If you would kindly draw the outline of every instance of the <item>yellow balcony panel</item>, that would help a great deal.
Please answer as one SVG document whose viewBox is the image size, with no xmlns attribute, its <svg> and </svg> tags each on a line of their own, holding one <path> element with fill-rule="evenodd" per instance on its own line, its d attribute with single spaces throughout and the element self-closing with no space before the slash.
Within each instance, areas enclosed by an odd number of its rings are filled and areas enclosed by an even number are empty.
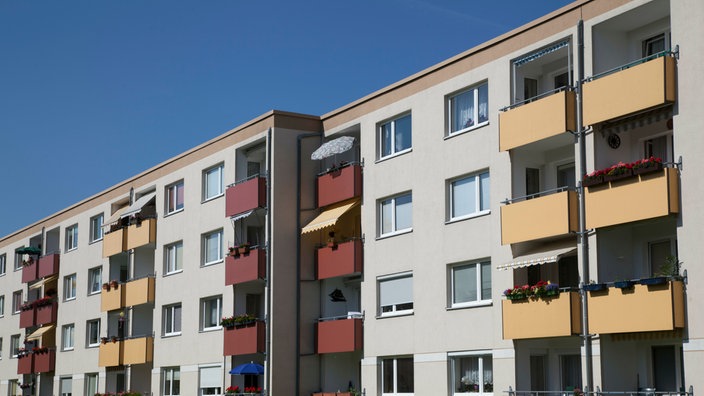
<svg viewBox="0 0 704 396">
<path fill-rule="evenodd" d="M 500 151 L 505 151 L 570 131 L 576 131 L 575 104 L 575 93 L 571 91 L 562 91 L 543 98 L 508 110 L 499 114 Z"/>
<path fill-rule="evenodd" d="M 128 282 L 123 285 L 124 289 L 124 306 L 134 306 L 147 303 L 153 303 L 155 294 L 155 278 L 151 277 L 147 277 Z"/>
<path fill-rule="evenodd" d="M 534 299 L 530 298 L 521 300 L 502 300 L 503 334 L 503 339 L 523 339 L 568 336 L 581 333 L 581 313 L 579 292 L 564 292 L 555 297 Z"/>
<path fill-rule="evenodd" d="M 125 228 L 121 228 L 108 233 L 104 234 L 103 239 L 103 257 L 109 257 L 116 254 L 120 253 L 126 250 Z"/>
<path fill-rule="evenodd" d="M 620 224 L 664 216 L 679 212 L 679 177 L 675 168 L 667 168 L 656 172 L 638 175 L 586 188 L 585 198 L 586 206 L 586 228 L 590 229 Z"/>
<path fill-rule="evenodd" d="M 672 281 L 659 285 L 636 285 L 630 289 L 609 288 L 603 291 L 588 293 L 589 332 L 599 334 L 622 333 L 656 331 L 669 331 L 684 327 L 684 289 L 682 281 Z"/>
<path fill-rule="evenodd" d="M 118 366 L 122 364 L 123 358 L 123 348 L 122 341 L 113 342 L 109 341 L 100 345 L 99 350 L 99 367 L 109 367 Z"/>
<path fill-rule="evenodd" d="M 152 218 L 141 221 L 139 224 L 133 224 L 127 227 L 126 249 L 128 250 L 154 243 L 156 239 L 156 219 Z"/>
<path fill-rule="evenodd" d="M 667 104 L 676 102 L 676 59 L 670 56 L 663 56 L 588 82 L 583 85 L 583 103 L 584 125 L 591 125 L 625 116 Z"/>
<path fill-rule="evenodd" d="M 503 245 L 565 235 L 578 229 L 577 196 L 575 191 L 564 191 L 553 194 L 501 206 L 501 221 L 502 243 Z"/>
<path fill-rule="evenodd" d="M 133 338 L 123 341 L 124 345 L 124 353 L 123 364 L 140 364 L 152 362 L 153 356 L 153 337 L 149 336 L 150 337 Z"/>
<path fill-rule="evenodd" d="M 101 311 L 103 312 L 110 311 L 123 308 L 125 306 L 124 301 L 125 301 L 124 292 L 125 289 L 124 284 L 118 284 L 115 286 L 108 284 L 107 288 L 104 286 L 101 293 Z"/>
</svg>

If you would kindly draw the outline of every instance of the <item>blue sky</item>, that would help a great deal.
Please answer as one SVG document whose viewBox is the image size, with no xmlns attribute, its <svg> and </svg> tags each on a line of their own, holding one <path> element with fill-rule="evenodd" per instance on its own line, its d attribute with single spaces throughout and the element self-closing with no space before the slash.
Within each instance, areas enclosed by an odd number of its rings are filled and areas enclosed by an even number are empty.
<svg viewBox="0 0 704 396">
<path fill-rule="evenodd" d="M 107 188 L 272 109 L 322 115 L 572 2 L 568 0 L 492 0 L 362 0 L 342 2 L 333 0 L 275 1 L 213 0 L 204 1 L 160 0 L 104 0 L 46 1 L 0 0 L 0 217 L 0 238 Z"/>
</svg>

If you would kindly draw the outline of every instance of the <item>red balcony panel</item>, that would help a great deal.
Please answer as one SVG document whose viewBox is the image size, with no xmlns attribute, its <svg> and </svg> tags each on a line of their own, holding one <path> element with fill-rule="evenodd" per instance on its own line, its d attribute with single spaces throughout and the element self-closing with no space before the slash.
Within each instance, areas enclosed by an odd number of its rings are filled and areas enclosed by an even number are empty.
<svg viewBox="0 0 704 396">
<path fill-rule="evenodd" d="M 35 317 L 36 319 L 34 308 L 26 310 L 22 310 L 20 313 L 20 322 L 19 324 L 20 328 L 26 328 L 34 326 L 36 322 Z"/>
<path fill-rule="evenodd" d="M 47 351 L 42 353 L 34 353 L 34 372 L 39 373 L 50 372 L 54 371 L 55 366 L 56 352 L 53 348 Z"/>
<path fill-rule="evenodd" d="M 362 349 L 362 319 L 356 318 L 334 320 L 318 322 L 317 327 L 317 353 L 321 354 L 326 353 L 351 352 Z"/>
<path fill-rule="evenodd" d="M 37 279 L 38 267 L 38 265 L 36 261 L 35 261 L 28 265 L 24 265 L 22 271 L 22 282 L 24 283 L 28 283 L 33 281 Z"/>
<path fill-rule="evenodd" d="M 264 352 L 265 334 L 265 322 L 257 321 L 252 324 L 230 328 L 225 328 L 224 333 L 224 355 L 226 356 L 251 354 Z"/>
<path fill-rule="evenodd" d="M 58 305 L 55 301 L 49 305 L 41 306 L 35 308 L 36 315 L 35 322 L 36 325 L 42 325 L 51 323 L 55 323 L 57 318 L 57 309 Z"/>
<path fill-rule="evenodd" d="M 318 206 L 322 207 L 353 198 L 361 196 L 362 190 L 362 178 L 361 165 L 357 164 L 332 171 L 318 177 L 317 181 L 318 195 Z"/>
<path fill-rule="evenodd" d="M 256 177 L 249 180 L 233 185 L 226 190 L 226 216 L 228 217 L 261 207 L 266 207 L 266 180 L 261 177 Z"/>
<path fill-rule="evenodd" d="M 264 249 L 253 249 L 247 254 L 237 256 L 239 257 L 229 256 L 226 257 L 226 274 L 225 285 L 239 284 L 265 278 L 266 269 L 266 253 Z"/>
<path fill-rule="evenodd" d="M 41 257 L 39 260 L 38 278 L 42 278 L 50 276 L 58 273 L 59 269 L 60 255 L 56 253 L 55 254 L 51 254 Z"/>
<path fill-rule="evenodd" d="M 33 354 L 26 354 L 18 357 L 17 362 L 17 374 L 31 374 L 33 370 L 34 356 Z"/>
<path fill-rule="evenodd" d="M 338 244 L 332 247 L 325 247 L 317 249 L 317 264 L 318 262 L 317 275 L 318 279 L 324 279 L 355 274 L 362 272 L 362 259 L 363 255 L 362 246 L 362 241 L 358 239 Z"/>
</svg>

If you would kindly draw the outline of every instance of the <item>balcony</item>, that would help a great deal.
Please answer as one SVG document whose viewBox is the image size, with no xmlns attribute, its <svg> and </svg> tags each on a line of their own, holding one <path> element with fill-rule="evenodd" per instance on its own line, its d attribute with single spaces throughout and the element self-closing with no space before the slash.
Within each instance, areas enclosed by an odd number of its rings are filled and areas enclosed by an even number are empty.
<svg viewBox="0 0 704 396">
<path fill-rule="evenodd" d="M 350 352 L 361 350 L 363 345 L 362 319 L 358 318 L 346 318 L 348 319 L 330 320 L 322 321 L 317 323 L 317 353 L 322 354 L 327 353 Z"/>
<path fill-rule="evenodd" d="M 119 342 L 124 344 L 123 347 L 123 357 L 122 364 L 143 364 L 152 362 L 153 356 L 153 337 L 148 337 L 132 338 Z"/>
<path fill-rule="evenodd" d="M 581 329 L 581 313 L 579 292 L 562 292 L 556 297 L 539 298 L 539 299 L 528 298 L 521 300 L 502 300 L 503 339 L 523 339 L 568 336 L 580 333 Z"/>
<path fill-rule="evenodd" d="M 226 275 L 225 283 L 227 286 L 249 282 L 265 278 L 266 274 L 266 253 L 264 249 L 251 249 L 248 254 L 240 254 L 238 257 L 227 255 L 225 265 Z"/>
<path fill-rule="evenodd" d="M 54 371 L 55 367 L 56 353 L 55 349 L 51 348 L 43 352 L 34 353 L 34 373 L 41 373 L 50 372 Z"/>
<path fill-rule="evenodd" d="M 576 192 L 572 191 L 563 191 L 557 193 L 505 205 L 501 207 L 501 232 L 503 245 L 565 235 L 578 230 L 578 204 Z"/>
<path fill-rule="evenodd" d="M 38 264 L 35 260 L 30 263 L 23 264 L 22 273 L 22 283 L 28 283 L 34 281 L 38 278 L 37 273 L 38 275 Z"/>
<path fill-rule="evenodd" d="M 34 354 L 31 353 L 27 354 L 18 356 L 17 361 L 17 374 L 31 374 L 33 370 L 34 358 Z"/>
<path fill-rule="evenodd" d="M 360 164 L 356 164 L 333 170 L 321 175 L 317 177 L 318 200 L 318 206 L 321 207 L 351 199 L 356 197 L 360 197 L 362 192 L 362 170 Z"/>
<path fill-rule="evenodd" d="M 241 355 L 260 353 L 264 353 L 265 335 L 265 322 L 257 321 L 247 325 L 237 326 L 224 329 L 224 356 Z"/>
<path fill-rule="evenodd" d="M 576 131 L 575 104 L 575 92 L 564 90 L 520 106 L 511 108 L 499 114 L 500 151 L 505 151 L 535 142 L 570 131 Z"/>
<path fill-rule="evenodd" d="M 156 218 L 151 218 L 142 221 L 136 224 L 129 225 L 126 229 L 127 234 L 126 239 L 126 250 L 134 249 L 146 245 L 155 243 L 156 239 Z"/>
<path fill-rule="evenodd" d="M 590 333 L 604 334 L 654 331 L 669 331 L 684 327 L 684 287 L 682 281 L 670 281 L 659 285 L 635 285 L 631 288 L 622 289 L 614 288 L 588 293 L 589 319 L 589 329 Z"/>
<path fill-rule="evenodd" d="M 103 257 L 109 257 L 127 250 L 126 247 L 127 242 L 126 239 L 126 228 L 120 228 L 111 232 L 104 234 L 103 239 Z"/>
<path fill-rule="evenodd" d="M 124 301 L 125 301 L 124 284 L 116 283 L 108 284 L 107 289 L 104 284 L 101 293 L 101 312 L 104 312 L 119 309 L 125 306 Z"/>
<path fill-rule="evenodd" d="M 255 177 L 245 181 L 234 184 L 227 188 L 226 193 L 226 216 L 229 217 L 261 207 L 266 207 L 266 179 L 262 177 Z"/>
<path fill-rule="evenodd" d="M 49 254 L 39 258 L 38 267 L 38 271 L 37 278 L 43 278 L 48 277 L 58 273 L 59 272 L 60 256 L 57 252 L 52 254 Z"/>
<path fill-rule="evenodd" d="M 47 305 L 35 306 L 35 325 L 39 326 L 56 322 L 57 316 L 58 304 L 54 301 Z"/>
<path fill-rule="evenodd" d="M 672 214 L 679 212 L 679 177 L 676 168 L 667 168 L 659 171 L 634 176 L 593 186 L 588 187 L 585 194 L 586 210 L 586 228 L 590 229 L 649 219 Z"/>
<path fill-rule="evenodd" d="M 122 364 L 123 358 L 123 342 L 121 341 L 111 342 L 113 341 L 109 341 L 101 344 L 99 348 L 99 367 L 109 367 L 118 366 Z"/>
<path fill-rule="evenodd" d="M 19 324 L 20 328 L 24 328 L 33 327 L 36 322 L 36 315 L 34 307 L 29 307 L 28 309 L 22 308 L 20 313 L 20 317 Z"/>
<path fill-rule="evenodd" d="M 583 86 L 583 103 L 584 125 L 592 125 L 632 114 L 675 102 L 676 98 L 676 59 L 671 56 L 660 56 L 660 57 L 644 62 L 587 82 Z"/>
<path fill-rule="evenodd" d="M 147 303 L 153 303 L 155 296 L 155 277 L 145 277 L 139 279 L 133 280 L 123 284 L 124 292 L 124 306 L 135 306 Z"/>
<path fill-rule="evenodd" d="M 362 257 L 363 259 L 362 242 L 359 238 L 354 240 L 345 242 L 333 246 L 324 247 L 317 249 L 317 279 L 324 279 L 342 276 L 347 276 L 362 272 Z"/>
</svg>

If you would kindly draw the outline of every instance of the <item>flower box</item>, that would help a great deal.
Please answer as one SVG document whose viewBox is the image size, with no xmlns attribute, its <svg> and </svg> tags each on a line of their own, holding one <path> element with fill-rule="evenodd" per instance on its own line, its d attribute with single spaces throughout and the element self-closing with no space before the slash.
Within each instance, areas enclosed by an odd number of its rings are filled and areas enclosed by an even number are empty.
<svg viewBox="0 0 704 396">
<path fill-rule="evenodd" d="M 649 286 L 655 285 L 659 285 L 664 284 L 668 281 L 667 277 L 651 277 L 653 278 L 648 278 L 640 279 L 639 283 L 642 285 L 651 285 Z"/>
<path fill-rule="evenodd" d="M 597 185 L 605 183 L 603 175 L 596 175 L 598 176 L 594 176 L 588 177 L 590 176 L 585 176 L 582 183 L 583 187 L 588 187 Z"/>
<path fill-rule="evenodd" d="M 633 167 L 632 171 L 634 175 L 638 175 L 650 173 L 659 171 L 663 169 L 663 167 L 662 163 L 654 163 L 654 165 L 647 166 L 643 167 Z"/>
<path fill-rule="evenodd" d="M 604 181 L 609 182 L 615 181 L 627 178 L 633 176 L 632 169 L 631 169 L 623 167 L 616 172 L 612 174 L 608 174 L 608 173 L 604 175 Z"/>
<path fill-rule="evenodd" d="M 635 283 L 634 281 L 629 280 L 625 280 L 623 281 L 618 281 L 614 282 L 614 286 L 617 288 L 622 289 L 628 289 L 633 287 Z"/>
<path fill-rule="evenodd" d="M 607 289 L 607 285 L 604 283 L 593 283 L 591 284 L 585 284 L 583 287 L 585 291 L 593 292 L 602 291 Z"/>
</svg>

